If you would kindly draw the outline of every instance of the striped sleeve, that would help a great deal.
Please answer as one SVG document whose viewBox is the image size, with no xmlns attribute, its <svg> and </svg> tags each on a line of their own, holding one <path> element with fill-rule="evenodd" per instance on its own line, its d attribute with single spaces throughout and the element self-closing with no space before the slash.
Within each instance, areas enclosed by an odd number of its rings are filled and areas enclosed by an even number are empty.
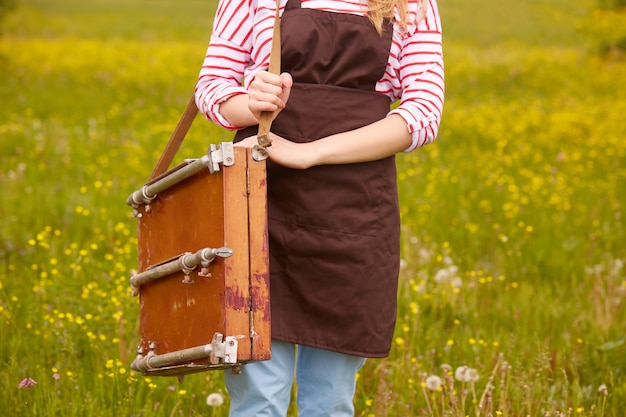
<svg viewBox="0 0 626 417">
<path fill-rule="evenodd" d="M 400 100 L 399 105 L 389 114 L 398 114 L 406 120 L 413 141 L 407 152 L 433 141 L 437 134 L 443 106 L 444 84 L 440 20 L 436 0 L 429 0 L 425 15 L 421 18 L 420 0 L 408 0 L 410 17 L 415 17 L 405 32 L 395 24 L 390 56 L 385 73 L 376 86 L 376 91 L 389 97 L 393 101 Z M 238 129 L 242 127 L 232 125 L 219 114 L 219 105 L 230 97 L 248 92 L 247 87 L 259 70 L 267 69 L 271 47 L 271 40 L 275 9 L 275 0 L 220 0 L 214 22 L 213 31 L 204 61 L 199 74 L 195 95 L 198 108 L 207 118 L 228 129 Z M 363 2 L 355 0 L 302 0 L 302 7 L 341 13 L 364 14 Z M 288 0 L 280 0 L 281 14 Z"/>
<path fill-rule="evenodd" d="M 254 4 L 249 0 L 220 0 L 214 21 L 213 30 L 204 60 L 200 71 L 195 89 L 196 104 L 203 115 L 223 127 L 229 129 L 237 129 L 219 114 L 219 104 L 231 97 L 238 94 L 246 94 L 247 90 L 243 85 L 244 73 L 251 59 L 252 41 L 252 25 Z"/>
<path fill-rule="evenodd" d="M 424 18 L 419 20 L 417 25 L 409 26 L 408 31 L 398 38 L 394 37 L 391 60 L 397 59 L 396 65 L 392 65 L 399 83 L 400 93 L 400 105 L 389 113 L 397 114 L 405 119 L 412 137 L 412 144 L 406 151 L 410 151 L 434 141 L 437 135 L 442 113 L 444 100 L 444 73 L 441 26 L 436 0 L 429 0 Z M 393 57 L 396 50 L 397 56 Z"/>
<path fill-rule="evenodd" d="M 205 62 L 201 69 L 195 91 L 196 103 L 200 111 L 206 117 L 221 126 L 228 129 L 236 129 L 229 122 L 219 114 L 219 104 L 231 97 L 238 94 L 247 94 L 246 90 L 241 83 L 243 72 L 240 68 L 242 62 L 246 62 L 246 52 L 238 46 L 219 38 L 212 38 L 205 58 Z M 219 51 L 229 51 L 225 53 Z"/>
</svg>

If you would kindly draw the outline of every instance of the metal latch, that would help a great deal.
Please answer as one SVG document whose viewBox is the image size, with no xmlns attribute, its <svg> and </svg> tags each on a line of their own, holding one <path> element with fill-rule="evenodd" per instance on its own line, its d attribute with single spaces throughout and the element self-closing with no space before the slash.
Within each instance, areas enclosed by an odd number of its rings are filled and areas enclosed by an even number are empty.
<svg viewBox="0 0 626 417">
<path fill-rule="evenodd" d="M 211 364 L 217 364 L 222 363 L 233 364 L 237 362 L 237 356 L 238 342 L 236 337 L 232 336 L 227 336 L 224 340 L 224 336 L 220 333 L 215 333 L 212 340 L 211 347 L 212 345 L 210 360 Z"/>
<path fill-rule="evenodd" d="M 227 366 L 232 366 L 237 364 L 237 352 L 238 344 L 237 339 L 245 337 L 243 335 L 235 336 L 227 336 L 225 339 L 222 333 L 215 332 L 211 344 L 203 345 L 185 349 L 162 354 L 155 354 L 156 342 L 149 342 L 149 351 L 145 356 L 142 347 L 139 347 L 137 356 L 131 365 L 131 369 L 142 373 L 145 375 L 169 375 L 185 373 L 185 369 L 192 371 L 199 369 L 205 369 L 206 365 L 197 365 L 192 362 L 194 361 L 208 358 L 211 364 L 210 367 L 217 368 Z"/>
<path fill-rule="evenodd" d="M 203 248 L 194 253 L 186 252 L 182 254 L 164 261 L 158 264 L 149 267 L 144 271 L 140 273 L 133 273 L 130 279 L 130 283 L 133 296 L 138 295 L 141 285 L 155 280 L 164 278 L 181 271 L 185 274 L 185 278 L 182 283 L 188 284 L 195 283 L 190 277 L 191 272 L 199 265 L 202 269 L 197 275 L 201 277 L 209 277 L 210 275 L 206 270 L 211 262 L 212 262 L 218 257 L 223 258 L 227 258 L 233 255 L 233 250 L 224 246 L 219 248 Z"/>
<path fill-rule="evenodd" d="M 231 166 L 235 163 L 234 150 L 234 146 L 232 142 L 224 142 L 220 144 L 211 144 L 208 151 L 209 162 L 208 167 L 212 175 L 213 174 L 220 170 L 220 163 L 226 166 Z"/>
</svg>

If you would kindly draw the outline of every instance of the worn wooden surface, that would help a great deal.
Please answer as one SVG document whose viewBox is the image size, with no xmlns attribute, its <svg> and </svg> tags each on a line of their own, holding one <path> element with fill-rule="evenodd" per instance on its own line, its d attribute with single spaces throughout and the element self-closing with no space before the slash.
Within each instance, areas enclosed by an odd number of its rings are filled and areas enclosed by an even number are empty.
<svg viewBox="0 0 626 417">
<path fill-rule="evenodd" d="M 143 285 L 140 290 L 140 320 L 141 346 L 148 352 L 150 341 L 156 344 L 155 354 L 162 354 L 210 343 L 215 332 L 238 338 L 238 362 L 270 359 L 269 276 L 267 237 L 267 216 L 265 162 L 252 161 L 248 149 L 235 147 L 235 165 L 228 167 L 222 166 L 219 172 L 211 175 L 207 169 L 160 193 L 148 209 L 141 207 L 138 222 L 138 250 L 140 271 L 187 252 L 194 252 L 205 247 L 216 248 L 224 246 L 232 249 L 233 255 L 228 258 L 216 258 L 209 267 L 210 277 L 199 276 L 200 268 L 195 269 L 190 276 L 194 283 L 183 283 L 184 276 L 182 272 Z"/>
<path fill-rule="evenodd" d="M 265 161 L 259 162 L 253 160 L 250 153 L 248 153 L 249 187 L 249 212 L 250 224 L 254 226 L 250 228 L 250 282 L 252 305 L 253 334 L 252 343 L 252 359 L 257 360 L 270 359 L 270 338 L 265 337 L 271 333 L 269 282 L 269 256 L 267 218 L 266 165 Z"/>
</svg>

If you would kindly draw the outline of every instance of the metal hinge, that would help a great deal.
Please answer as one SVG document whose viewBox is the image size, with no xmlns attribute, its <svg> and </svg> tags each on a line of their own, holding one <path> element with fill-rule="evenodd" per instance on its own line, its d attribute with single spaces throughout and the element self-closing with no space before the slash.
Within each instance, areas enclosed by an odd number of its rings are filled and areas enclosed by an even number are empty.
<svg viewBox="0 0 626 417">
<path fill-rule="evenodd" d="M 249 318 L 249 331 L 251 344 L 254 346 L 254 340 L 256 337 L 256 333 L 254 324 L 254 315 L 253 313 L 254 309 L 253 298 L 251 294 L 248 298 L 248 302 L 249 312 L 248 310 Z"/>
<path fill-rule="evenodd" d="M 251 193 L 250 178 L 249 167 L 246 167 L 246 189 L 247 195 L 250 195 Z"/>
</svg>

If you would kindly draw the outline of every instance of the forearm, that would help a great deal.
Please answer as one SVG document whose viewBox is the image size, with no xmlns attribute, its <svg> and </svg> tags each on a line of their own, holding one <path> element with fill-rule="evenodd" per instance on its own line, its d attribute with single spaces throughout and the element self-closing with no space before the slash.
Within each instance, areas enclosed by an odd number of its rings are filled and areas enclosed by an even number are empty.
<svg viewBox="0 0 626 417">
<path fill-rule="evenodd" d="M 249 97 L 247 94 L 239 94 L 231 97 L 219 105 L 220 113 L 231 125 L 243 127 L 252 126 L 258 124 L 258 121 L 248 107 Z"/>
<path fill-rule="evenodd" d="M 406 122 L 400 115 L 391 115 L 372 124 L 350 131 L 333 135 L 308 144 L 308 151 L 312 158 L 311 165 L 345 164 L 378 160 L 395 154 L 404 150 L 411 145 L 411 135 L 408 131 Z"/>
</svg>

